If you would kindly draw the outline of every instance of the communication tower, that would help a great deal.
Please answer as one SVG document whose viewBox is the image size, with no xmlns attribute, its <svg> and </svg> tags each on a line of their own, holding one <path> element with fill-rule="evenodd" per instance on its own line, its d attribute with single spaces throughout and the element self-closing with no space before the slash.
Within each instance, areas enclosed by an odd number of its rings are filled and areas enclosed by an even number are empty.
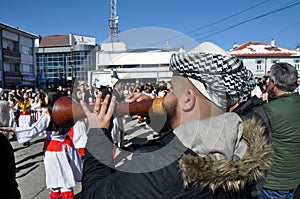
<svg viewBox="0 0 300 199">
<path fill-rule="evenodd" d="M 119 18 L 117 15 L 117 0 L 110 0 L 111 15 L 109 21 L 110 38 L 110 42 L 119 42 L 118 30 L 118 26 Z"/>
</svg>

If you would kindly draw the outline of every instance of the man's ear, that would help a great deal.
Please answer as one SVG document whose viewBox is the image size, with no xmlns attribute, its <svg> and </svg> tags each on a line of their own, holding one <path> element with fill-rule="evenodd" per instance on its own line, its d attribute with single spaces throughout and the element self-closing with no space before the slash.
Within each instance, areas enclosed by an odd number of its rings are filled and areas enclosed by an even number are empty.
<svg viewBox="0 0 300 199">
<path fill-rule="evenodd" d="M 271 81 L 273 85 L 274 86 L 270 89 L 273 91 L 277 84 L 276 80 L 272 79 Z"/>
<path fill-rule="evenodd" d="M 181 106 L 183 111 L 191 111 L 194 107 L 196 103 L 196 95 L 194 91 L 192 90 L 194 89 L 188 89 L 185 93 L 182 99 L 182 106 Z"/>
</svg>

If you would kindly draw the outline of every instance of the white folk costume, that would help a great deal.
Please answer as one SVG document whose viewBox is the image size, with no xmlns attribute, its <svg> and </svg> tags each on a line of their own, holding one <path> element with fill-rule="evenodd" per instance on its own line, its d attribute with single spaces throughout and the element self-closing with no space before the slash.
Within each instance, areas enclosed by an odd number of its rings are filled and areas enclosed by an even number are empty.
<svg viewBox="0 0 300 199">
<path fill-rule="evenodd" d="M 32 122 L 31 115 L 31 102 L 30 100 L 26 100 L 23 102 L 19 102 L 18 104 L 20 111 L 20 115 L 18 121 L 19 128 L 20 127 L 28 127 L 30 126 Z"/>
<path fill-rule="evenodd" d="M 43 132 L 45 136 L 44 143 L 45 154 L 44 155 L 44 161 L 46 176 L 46 182 L 47 188 L 51 188 L 51 192 L 50 196 L 53 195 L 63 196 L 63 193 L 61 189 L 69 190 L 74 196 L 72 189 L 76 184 L 76 181 L 81 181 L 82 171 L 82 163 L 80 158 L 75 148 L 71 139 L 68 134 L 60 135 L 54 135 L 55 133 L 50 131 L 46 131 L 51 119 L 49 112 L 46 108 L 43 108 L 42 114 L 37 122 L 33 123 L 32 126 L 24 128 L 25 127 L 16 127 L 17 139 L 19 143 L 24 143 L 28 141 L 39 134 L 39 133 Z M 54 195 L 52 192 L 52 190 L 58 190 Z"/>
<path fill-rule="evenodd" d="M 77 150 L 79 155 L 82 156 L 84 155 L 84 151 L 87 141 L 87 127 L 84 119 L 81 119 L 76 122 L 74 126 L 71 127 L 69 132 L 68 134 L 72 141 L 73 141 L 74 145 Z"/>
<path fill-rule="evenodd" d="M 38 100 L 38 102 L 32 102 L 31 107 L 31 109 L 34 114 L 33 113 L 33 118 L 34 122 L 38 120 L 42 113 L 42 109 L 41 104 Z"/>
</svg>

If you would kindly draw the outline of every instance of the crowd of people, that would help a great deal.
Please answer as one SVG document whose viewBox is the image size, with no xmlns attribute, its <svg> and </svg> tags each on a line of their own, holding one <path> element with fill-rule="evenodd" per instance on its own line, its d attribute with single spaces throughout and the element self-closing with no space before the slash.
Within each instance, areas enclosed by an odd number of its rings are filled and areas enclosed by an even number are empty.
<svg viewBox="0 0 300 199">
<path fill-rule="evenodd" d="M 120 80 L 112 87 L 83 84 L 77 85 L 72 89 L 57 87 L 55 91 L 36 89 L 16 89 L 2 95 L 1 100 L 10 102 L 10 118 L 8 126 L 0 127 L 1 131 L 12 132 L 12 138 L 29 147 L 31 139 L 39 135 L 44 137 L 46 184 L 50 191 L 50 198 L 75 198 L 73 191 L 76 181 L 82 181 L 82 198 L 257 198 L 261 199 L 274 198 L 292 199 L 300 196 L 296 190 L 300 182 L 300 172 L 298 164 L 300 159 L 300 111 L 299 79 L 296 69 L 288 63 L 275 63 L 264 78 L 255 78 L 240 59 L 231 56 L 221 48 L 209 42 L 204 42 L 201 46 L 202 51 L 198 53 L 180 53 L 172 55 L 170 65 L 173 75 L 170 82 L 124 82 Z M 112 118 L 116 103 L 125 102 L 140 102 L 146 99 L 154 99 L 164 97 L 163 105 L 167 119 L 161 129 L 152 128 L 159 132 L 159 136 L 143 144 L 131 146 L 115 145 L 123 140 L 116 135 L 124 130 L 119 118 Z M 82 106 L 87 117 L 66 126 L 57 126 L 51 117 L 53 104 L 60 96 L 69 96 Z M 116 161 L 115 152 L 117 146 L 123 157 L 131 157 L 122 159 L 122 164 Z M 20 197 L 16 183 L 11 183 L 16 189 L 15 199 Z M 140 122 L 148 122 L 146 115 L 139 118 Z M 94 111 L 89 110 L 87 104 L 94 104 Z"/>
<path fill-rule="evenodd" d="M 6 127 L 1 127 L 1 131 L 12 132 L 13 134 L 13 139 L 17 140 L 20 144 L 25 144 L 26 146 L 30 146 L 28 143 L 35 137 L 39 135 L 44 137 L 44 163 L 46 178 L 46 185 L 49 190 L 50 188 L 50 198 L 75 198 L 73 191 L 73 188 L 76 184 L 76 182 L 81 181 L 82 171 L 82 159 L 80 158 L 84 153 L 81 148 L 77 148 L 78 143 L 86 142 L 86 132 L 85 123 L 79 125 L 75 124 L 74 126 L 62 127 L 56 125 L 51 118 L 51 114 L 54 102 L 60 97 L 62 96 L 62 92 L 58 90 L 54 91 L 45 91 L 39 90 L 31 97 L 31 90 L 24 90 L 24 92 L 12 92 L 7 95 L 12 96 L 15 102 L 10 103 L 10 116 L 13 117 L 13 122 Z"/>
<path fill-rule="evenodd" d="M 74 198 L 73 188 L 77 181 L 81 181 L 82 169 L 82 160 L 84 155 L 85 147 L 87 140 L 87 124 L 86 119 L 79 120 L 72 126 L 62 128 L 55 125 L 51 118 L 51 112 L 55 101 L 62 96 L 67 96 L 73 98 L 78 104 L 81 100 L 88 104 L 94 104 L 98 92 L 102 91 L 108 94 L 113 94 L 113 89 L 108 86 L 102 86 L 98 88 L 94 86 L 90 87 L 86 84 L 81 84 L 76 86 L 72 90 L 68 88 L 59 87 L 55 89 L 47 90 L 27 88 L 19 89 L 13 89 L 1 93 L 1 101 L 8 102 L 9 108 L 9 121 L 5 127 L 0 127 L 2 132 L 11 132 L 6 134 L 10 141 L 17 141 L 27 147 L 30 147 L 30 140 L 37 136 L 44 136 L 44 161 L 46 177 L 46 184 L 50 191 L 50 198 Z M 124 90 L 128 84 L 124 83 L 120 88 L 122 101 L 125 100 Z M 20 197 L 18 190 L 16 190 L 14 196 Z M 17 187 L 17 183 L 11 183 L 13 185 Z M 11 159 L 10 164 L 14 163 Z"/>
</svg>

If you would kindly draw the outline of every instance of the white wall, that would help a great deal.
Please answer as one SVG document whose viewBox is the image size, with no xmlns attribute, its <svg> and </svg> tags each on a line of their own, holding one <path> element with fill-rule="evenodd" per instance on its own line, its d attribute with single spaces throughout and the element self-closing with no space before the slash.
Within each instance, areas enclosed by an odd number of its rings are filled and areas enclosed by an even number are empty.
<svg viewBox="0 0 300 199">
<path fill-rule="evenodd" d="M 267 71 L 270 71 L 270 67 L 274 64 L 274 61 L 282 62 L 286 62 L 292 65 L 293 66 L 295 66 L 295 60 L 300 60 L 300 57 L 288 57 L 280 58 L 276 57 L 272 58 L 268 58 L 260 57 L 262 58 L 256 57 L 252 57 L 248 58 L 240 58 L 242 59 L 244 64 L 247 68 L 247 69 L 251 70 L 254 76 L 261 77 L 265 75 L 266 75 Z M 257 70 L 257 60 L 262 60 L 261 66 L 262 64 L 262 68 L 261 70 Z M 298 69 L 298 73 L 300 76 L 300 69 Z"/>
</svg>

